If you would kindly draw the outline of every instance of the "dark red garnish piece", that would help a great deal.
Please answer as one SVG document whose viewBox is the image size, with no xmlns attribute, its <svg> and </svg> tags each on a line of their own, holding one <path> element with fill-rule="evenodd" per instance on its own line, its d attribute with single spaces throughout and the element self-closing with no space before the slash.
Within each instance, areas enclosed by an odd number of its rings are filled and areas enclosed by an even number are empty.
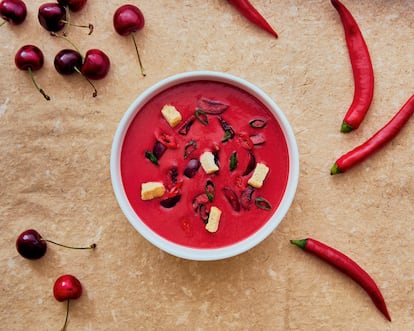
<svg viewBox="0 0 414 331">
<path fill-rule="evenodd" d="M 212 100 L 205 98 L 200 98 L 197 102 L 197 107 L 203 111 L 208 114 L 213 114 L 217 115 L 222 113 L 226 110 L 227 110 L 229 106 L 228 105 L 216 100 Z"/>
<path fill-rule="evenodd" d="M 195 176 L 200 166 L 200 161 L 197 159 L 193 158 L 188 162 L 184 171 L 184 175 L 189 178 L 191 178 Z"/>
<path fill-rule="evenodd" d="M 250 135 L 250 140 L 252 141 L 253 145 L 260 145 L 265 143 L 265 139 L 263 135 L 261 134 Z"/>
<path fill-rule="evenodd" d="M 181 194 L 178 194 L 171 197 L 169 197 L 160 201 L 161 206 L 162 206 L 165 208 L 171 208 L 175 206 L 180 200 L 181 198 Z"/>
<path fill-rule="evenodd" d="M 255 169 L 256 165 L 256 159 L 254 154 L 253 151 L 249 150 L 248 151 L 248 163 L 246 169 L 242 175 L 242 176 L 246 176 L 252 172 Z"/>
<path fill-rule="evenodd" d="M 152 152 L 155 157 L 156 157 L 158 161 L 164 153 L 167 149 L 167 147 L 163 144 L 157 140 L 154 144 Z"/>
<path fill-rule="evenodd" d="M 178 131 L 179 134 L 183 135 L 187 135 L 191 127 L 195 121 L 196 118 L 195 115 L 191 115 L 180 127 Z"/>
<path fill-rule="evenodd" d="M 252 196 L 254 192 L 254 187 L 248 185 L 245 190 L 241 193 L 240 202 L 242 208 L 246 210 L 249 210 L 251 206 L 252 200 Z"/>
<path fill-rule="evenodd" d="M 223 190 L 224 195 L 231 206 L 236 212 L 239 212 L 240 210 L 240 202 L 238 198 L 236 192 L 235 194 L 234 190 L 229 187 L 224 187 Z"/>
<path fill-rule="evenodd" d="M 235 136 L 235 133 L 232 127 L 220 116 L 217 116 L 218 119 L 222 128 L 223 128 L 225 134 L 222 140 L 223 143 L 231 139 Z"/>
</svg>

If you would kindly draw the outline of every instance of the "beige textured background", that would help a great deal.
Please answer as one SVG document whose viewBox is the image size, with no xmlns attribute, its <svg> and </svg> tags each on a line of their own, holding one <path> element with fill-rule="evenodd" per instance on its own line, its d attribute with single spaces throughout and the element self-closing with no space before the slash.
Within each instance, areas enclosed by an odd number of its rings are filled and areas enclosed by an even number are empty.
<svg viewBox="0 0 414 331">
<path fill-rule="evenodd" d="M 88 48 L 100 48 L 109 55 L 112 64 L 109 76 L 96 83 L 100 95 L 94 99 L 88 84 L 79 77 L 62 77 L 53 69 L 53 57 L 59 50 L 71 46 L 63 40 L 53 38 L 37 23 L 37 9 L 44 1 L 27 1 L 28 17 L 22 26 L 5 25 L 0 30 L 0 131 L 1 151 L 0 174 L 1 265 L 0 330 L 59 330 L 64 320 L 65 304 L 57 302 L 52 295 L 53 282 L 61 274 L 72 273 L 81 280 L 85 291 L 82 298 L 72 303 L 68 330 L 399 330 L 414 330 L 414 180 L 414 118 L 392 143 L 379 153 L 348 173 L 330 177 L 329 170 L 336 158 L 378 131 L 414 92 L 414 0 L 344 1 L 360 25 L 371 53 L 376 76 L 374 102 L 360 130 L 348 135 L 339 133 L 339 126 L 352 98 L 353 90 L 352 74 L 339 16 L 328 0 L 251 0 L 280 34 L 277 40 L 250 24 L 223 0 L 129 1 L 141 7 L 146 19 L 145 29 L 136 34 L 148 77 L 141 78 L 131 40 L 117 35 L 112 28 L 112 14 L 124 0 L 90 0 L 82 12 L 71 15 L 74 22 L 95 24 L 95 32 L 90 36 L 80 29 L 71 29 L 70 36 L 84 53 Z M 189 70 L 217 70 L 240 76 L 257 85 L 270 95 L 286 114 L 296 134 L 300 155 L 301 174 L 296 198 L 288 214 L 276 231 L 257 247 L 242 255 L 222 261 L 198 262 L 183 260 L 160 251 L 135 232 L 122 213 L 113 195 L 109 171 L 109 160 L 112 138 L 119 122 L 130 103 L 147 87 L 170 75 Z M 352 257 L 372 275 L 382 291 L 393 319 L 392 324 L 386 321 L 362 289 L 340 273 L 289 244 L 289 240 L 309 236 L 324 241 Z M 96 252 L 73 251 L 51 246 L 41 261 L 27 261 L 15 251 L 15 240 L 20 232 L 32 226 L 46 237 L 69 244 L 86 244 L 97 241 Z M 37 80 L 53 99 L 48 103 L 34 89 L 28 75 L 14 67 L 14 54 L 21 45 L 34 43 L 44 51 L 45 67 L 36 73 Z"/>
</svg>

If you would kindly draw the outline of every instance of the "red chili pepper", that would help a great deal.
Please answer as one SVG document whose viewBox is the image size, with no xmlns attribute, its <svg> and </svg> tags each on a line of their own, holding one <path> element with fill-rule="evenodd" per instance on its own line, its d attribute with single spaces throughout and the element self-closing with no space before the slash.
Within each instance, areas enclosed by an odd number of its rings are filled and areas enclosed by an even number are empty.
<svg viewBox="0 0 414 331">
<path fill-rule="evenodd" d="M 352 67 L 354 80 L 354 93 L 353 100 L 343 120 L 341 128 L 341 132 L 346 133 L 358 128 L 366 115 L 373 99 L 374 85 L 374 74 L 370 55 L 366 43 L 358 25 L 354 18 L 347 8 L 339 0 L 331 0 L 331 2 L 339 14 L 341 19 L 344 30 L 347 47 Z"/>
<path fill-rule="evenodd" d="M 401 130 L 406 123 L 414 113 L 414 94 L 410 98 L 386 125 L 378 131 L 370 138 L 367 141 L 341 156 L 334 164 L 331 169 L 331 175 L 339 174 L 348 170 L 364 160 L 379 150 L 394 138 Z"/>
<path fill-rule="evenodd" d="M 265 19 L 248 0 L 228 0 L 229 4 L 233 5 L 242 15 L 254 24 L 272 35 L 276 38 L 278 38 L 278 36 L 274 29 L 271 26 Z"/>
<path fill-rule="evenodd" d="M 389 314 L 382 294 L 372 277 L 354 261 L 344 254 L 333 248 L 312 238 L 306 238 L 308 239 L 294 240 L 289 241 L 293 244 L 301 248 L 307 252 L 315 255 L 347 275 L 362 287 L 369 295 L 376 306 L 390 322 L 391 318 Z"/>
<path fill-rule="evenodd" d="M 156 140 L 163 144 L 165 147 L 169 148 L 174 149 L 178 147 L 177 143 L 174 137 L 173 136 L 163 132 L 158 132 L 154 135 L 156 135 Z"/>
</svg>

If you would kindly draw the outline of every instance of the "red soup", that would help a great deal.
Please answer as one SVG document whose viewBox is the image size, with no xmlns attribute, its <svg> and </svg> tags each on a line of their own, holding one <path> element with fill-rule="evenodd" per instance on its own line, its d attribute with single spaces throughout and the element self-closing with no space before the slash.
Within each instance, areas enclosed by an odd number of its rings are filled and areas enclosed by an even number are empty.
<svg viewBox="0 0 414 331">
<path fill-rule="evenodd" d="M 225 83 L 204 80 L 184 83 L 168 88 L 151 99 L 139 110 L 129 127 L 123 143 L 121 155 L 121 176 L 126 194 L 133 209 L 145 224 L 160 236 L 174 243 L 194 248 L 218 248 L 237 243 L 256 232 L 264 225 L 279 206 L 287 185 L 289 169 L 288 147 L 281 128 L 271 111 L 252 95 L 236 87 Z M 216 218 L 215 223 L 211 228 L 212 218 Z"/>
</svg>

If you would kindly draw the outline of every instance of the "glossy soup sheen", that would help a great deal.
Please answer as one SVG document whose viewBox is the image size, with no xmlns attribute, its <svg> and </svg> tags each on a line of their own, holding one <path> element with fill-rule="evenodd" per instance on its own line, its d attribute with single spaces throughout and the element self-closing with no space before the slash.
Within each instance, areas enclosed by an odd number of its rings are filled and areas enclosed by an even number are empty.
<svg viewBox="0 0 414 331">
<path fill-rule="evenodd" d="M 254 233 L 266 223 L 279 205 L 286 188 L 289 169 L 289 160 L 287 144 L 281 128 L 273 115 L 259 100 L 243 90 L 228 84 L 210 81 L 194 81 L 173 86 L 155 96 L 139 111 L 130 125 L 124 140 L 121 155 L 121 174 L 125 192 L 134 211 L 149 228 L 162 237 L 177 244 L 197 248 L 218 248 L 237 243 Z M 237 137 L 240 133 L 251 135 L 260 133 L 266 140 L 263 144 L 254 146 L 253 151 L 257 162 L 266 164 L 270 169 L 262 187 L 254 190 L 251 206 L 248 210 L 242 209 L 238 212 L 234 211 L 222 192 L 224 186 L 230 187 L 240 196 L 251 175 L 241 176 L 247 167 L 248 151 L 240 145 L 240 141 Z M 220 115 L 235 131 L 236 137 L 223 144 L 224 131 L 216 115 L 208 115 L 208 126 L 196 120 L 186 135 L 177 134 L 181 124 L 172 129 L 160 112 L 165 103 L 173 105 L 181 112 L 184 121 L 195 112 L 197 103 L 201 97 L 222 102 L 230 106 Z M 167 182 L 168 172 L 174 166 L 178 168 L 178 180 L 182 182 L 180 201 L 173 208 L 165 208 L 160 205 L 161 198 L 143 201 L 140 195 L 142 183 L 152 181 Z M 218 231 L 214 233 L 208 232 L 200 216 L 194 209 L 192 203 L 194 197 L 205 191 L 205 186 L 208 179 L 214 182 L 215 188 L 214 202 L 210 203 L 222 211 Z M 187 178 L 183 174 L 187 162 L 192 158 L 198 158 L 205 151 L 214 151 L 218 149 L 218 161 L 220 169 L 217 173 L 207 175 L 201 166 L 194 178 Z M 156 140 L 154 132 L 163 132 L 174 136 L 178 143 L 178 149 L 168 149 L 160 158 L 158 167 L 145 157 L 145 151 L 151 151 Z M 270 202 L 272 210 L 264 210 L 256 207 L 254 200 L 259 195 Z M 184 147 L 191 139 L 197 142 L 197 148 L 188 158 L 184 160 Z M 230 156 L 235 150 L 238 156 L 238 166 L 234 171 L 230 171 Z M 248 123 L 254 119 L 266 120 L 265 128 L 252 128 Z"/>
</svg>

